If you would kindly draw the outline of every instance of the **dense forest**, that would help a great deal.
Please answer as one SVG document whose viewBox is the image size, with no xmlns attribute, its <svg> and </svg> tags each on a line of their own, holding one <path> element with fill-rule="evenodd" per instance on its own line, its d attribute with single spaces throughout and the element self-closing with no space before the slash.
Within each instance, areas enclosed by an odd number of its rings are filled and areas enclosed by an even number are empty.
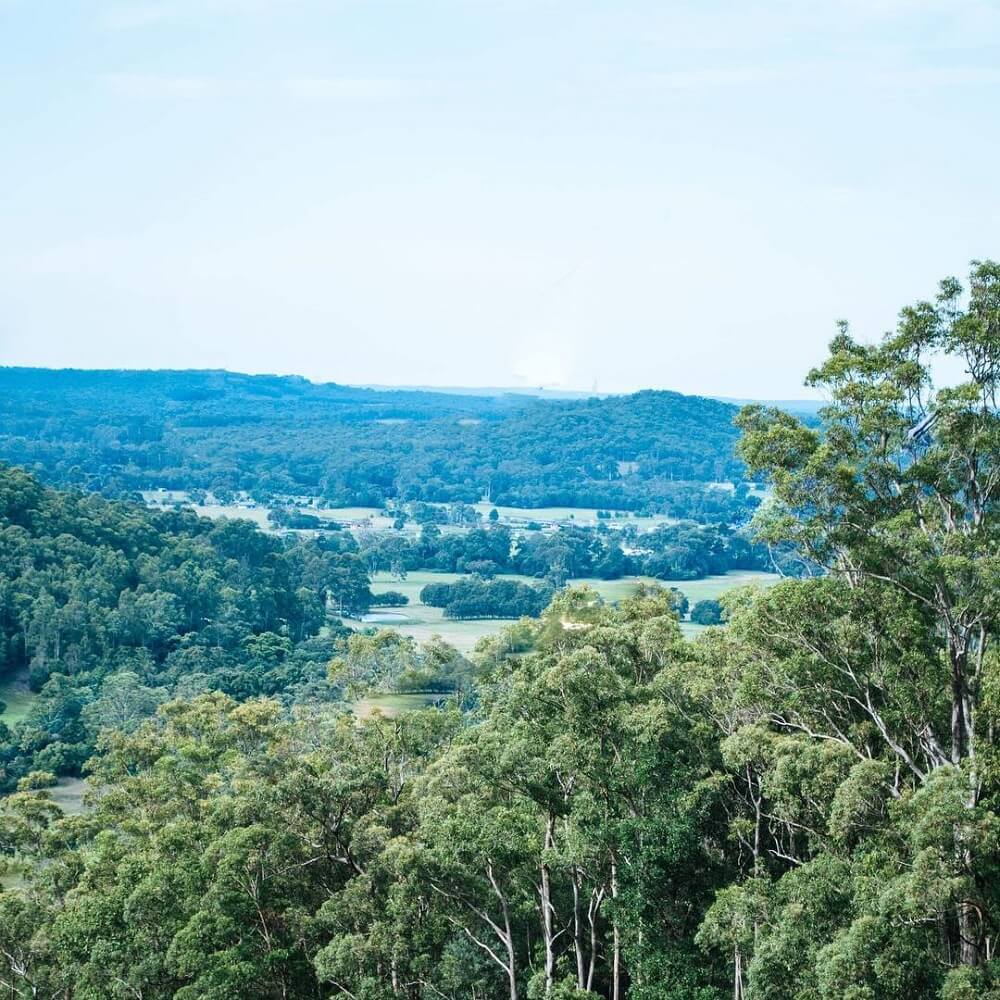
<svg viewBox="0 0 1000 1000">
<path fill-rule="evenodd" d="M 473 577 L 464 577 L 450 584 L 444 583 L 430 584 L 421 589 L 420 600 L 426 605 L 443 608 L 445 617 L 452 618 L 506 618 L 537 617 L 548 605 L 553 594 L 552 586 L 532 586 L 521 582 L 508 580 L 489 580 Z"/>
<path fill-rule="evenodd" d="M 55 484 L 82 487 L 114 496 L 151 488 L 245 491 L 263 499 L 305 495 L 338 505 L 383 505 L 387 499 L 476 502 L 486 494 L 496 503 L 530 507 L 560 505 L 625 509 L 653 508 L 688 516 L 701 507 L 703 491 L 684 485 L 739 478 L 743 467 L 734 454 L 736 406 L 672 392 L 644 392 L 630 396 L 561 401 L 512 394 L 482 397 L 428 392 L 359 389 L 289 377 L 242 375 L 218 371 L 169 372 L 79 371 L 0 368 L 0 459 L 33 470 Z"/>
<path fill-rule="evenodd" d="M 371 602 L 368 573 L 347 532 L 315 540 L 287 539 L 263 533 L 247 521 L 211 521 L 188 512 L 152 512 L 139 505 L 46 488 L 21 470 L 0 467 L 0 681 L 20 676 L 40 696 L 26 722 L 14 733 L 0 720 L 0 789 L 8 788 L 31 769 L 74 774 L 93 751 L 95 737 L 108 718 L 138 718 L 171 697 L 212 689 L 240 698 L 279 694 L 287 700 L 329 700 L 332 692 L 325 678 L 337 631 L 328 627 L 328 607 L 364 610 Z"/>
<path fill-rule="evenodd" d="M 1000 996 L 1000 657 L 1000 264 L 974 264 L 968 295 L 950 278 L 934 300 L 903 309 L 897 329 L 869 345 L 843 327 L 808 380 L 831 399 L 817 428 L 775 408 L 747 407 L 739 417 L 741 461 L 774 487 L 754 526 L 767 544 L 794 547 L 813 573 L 725 597 L 725 623 L 688 642 L 677 625 L 675 595 L 656 587 L 610 606 L 587 588 L 557 591 L 545 612 L 483 642 L 469 661 L 435 641 L 422 648 L 389 632 L 333 637 L 323 681 L 309 668 L 302 682 L 349 692 L 387 683 L 454 692 L 429 709 L 391 717 L 224 686 L 164 690 L 169 699 L 117 722 L 113 712 L 77 711 L 91 733 L 90 806 L 67 817 L 51 799 L 45 773 L 25 773 L 0 808 L 0 849 L 23 880 L 0 891 L 0 986 L 14 997 L 89 1000 L 100 998 L 426 1000 L 997 1000 Z M 16 598 L 23 574 L 62 611 L 75 584 L 88 634 L 44 631 L 46 687 L 101 670 L 127 631 L 129 601 L 160 590 L 179 599 L 171 628 L 206 656 L 236 648 L 218 623 L 236 618 L 240 649 L 287 642 L 286 658 L 313 642 L 301 574 L 323 546 L 251 534 L 229 542 L 231 527 L 45 490 L 19 472 L 4 473 L 4 626 L 8 659 L 38 670 L 39 632 Z M 171 582 L 186 558 L 219 575 L 202 599 L 227 592 L 209 612 L 189 606 L 199 592 Z M 184 645 L 148 656 L 143 686 L 150 687 Z M 961 363 L 962 383 L 936 389 L 932 376 Z M 84 591 L 90 567 L 104 589 Z"/>
</svg>

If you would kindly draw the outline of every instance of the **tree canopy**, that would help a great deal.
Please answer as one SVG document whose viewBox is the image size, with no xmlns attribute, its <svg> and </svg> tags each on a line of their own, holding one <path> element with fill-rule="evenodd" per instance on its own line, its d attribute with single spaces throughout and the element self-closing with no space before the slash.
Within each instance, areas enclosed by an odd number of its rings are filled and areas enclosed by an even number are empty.
<svg viewBox="0 0 1000 1000">
<path fill-rule="evenodd" d="M 478 396 L 314 384 L 297 377 L 255 376 L 216 371 L 190 372 L 54 371 L 0 367 L 0 459 L 27 467 L 62 485 L 80 486 L 114 495 L 152 488 L 212 490 L 224 495 L 240 489 L 265 499 L 310 495 L 338 505 L 383 505 L 387 499 L 476 503 L 486 494 L 496 503 L 527 507 L 570 506 L 636 509 L 652 504 L 668 513 L 712 518 L 712 508 L 732 506 L 727 495 L 703 489 L 706 482 L 739 478 L 742 465 L 734 455 L 736 407 L 703 397 L 651 391 L 629 396 L 572 400 L 543 400 L 516 394 Z"/>
</svg>

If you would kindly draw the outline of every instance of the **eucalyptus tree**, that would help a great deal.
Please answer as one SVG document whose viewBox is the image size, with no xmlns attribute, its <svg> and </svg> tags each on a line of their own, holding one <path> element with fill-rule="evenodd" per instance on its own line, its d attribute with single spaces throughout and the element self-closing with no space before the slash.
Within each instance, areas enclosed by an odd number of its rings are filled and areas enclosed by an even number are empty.
<svg viewBox="0 0 1000 1000">
<path fill-rule="evenodd" d="M 941 952 L 944 965 L 975 966 L 991 958 L 998 923 L 994 828 L 996 797 L 995 707 L 990 701 L 997 684 L 995 651 L 1000 609 L 1000 263 L 973 262 L 967 295 L 956 278 L 941 282 L 937 297 L 903 309 L 896 329 L 872 345 L 859 342 L 842 323 L 825 362 L 810 373 L 807 383 L 828 395 L 821 428 L 807 426 L 787 413 L 756 406 L 742 411 L 740 451 L 752 474 L 770 479 L 775 500 L 757 520 L 766 541 L 792 543 L 826 574 L 825 578 L 779 588 L 732 611 L 732 631 L 745 641 L 744 650 L 765 721 L 782 732 L 842 746 L 864 767 L 877 759 L 888 764 L 878 786 L 910 813 L 911 862 L 933 848 L 939 860 L 938 897 L 923 894 L 928 911 L 937 908 L 941 934 L 953 942 Z M 940 378 L 958 369 L 963 373 L 947 385 Z"/>
</svg>

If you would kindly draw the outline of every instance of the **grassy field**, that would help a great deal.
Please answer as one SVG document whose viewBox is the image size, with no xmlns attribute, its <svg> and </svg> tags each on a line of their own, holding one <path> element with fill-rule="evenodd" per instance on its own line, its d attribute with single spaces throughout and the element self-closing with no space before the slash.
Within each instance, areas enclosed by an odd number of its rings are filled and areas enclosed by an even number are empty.
<svg viewBox="0 0 1000 1000">
<path fill-rule="evenodd" d="M 61 778 L 55 786 L 47 790 L 53 802 L 61 808 L 66 815 L 79 815 L 85 811 L 82 800 L 86 789 L 85 779 L 75 778 Z M 25 885 L 25 873 L 15 857 L 8 859 L 9 869 L 5 872 L 0 869 L 0 890 L 9 890 Z"/>
<path fill-rule="evenodd" d="M 225 518 L 247 520 L 251 521 L 263 530 L 270 532 L 275 530 L 268 520 L 269 508 L 265 507 L 252 508 L 237 504 L 224 505 L 209 503 L 201 505 L 190 505 L 187 494 L 176 491 L 160 493 L 153 491 L 146 491 L 142 494 L 148 503 L 158 507 L 162 502 L 188 504 L 199 515 L 213 519 Z M 342 523 L 361 521 L 369 521 L 373 529 L 391 529 L 393 520 L 381 515 L 380 508 L 372 507 L 315 508 L 309 507 L 300 507 L 301 512 Z"/>
<path fill-rule="evenodd" d="M 216 519 L 224 518 L 246 520 L 251 521 L 264 531 L 271 531 L 272 527 L 268 520 L 268 509 L 260 507 L 256 508 L 250 508 L 234 505 L 205 504 L 201 506 L 193 506 L 192 509 L 201 516 Z"/>
<path fill-rule="evenodd" d="M 186 503 L 189 501 L 190 494 L 186 491 L 156 490 L 139 491 L 147 504 L 163 504 Z"/>
<path fill-rule="evenodd" d="M 375 574 L 372 584 L 372 591 L 377 594 L 389 591 L 397 591 L 409 597 L 410 603 L 398 609 L 385 609 L 405 615 L 404 619 L 373 624 L 396 628 L 401 634 L 409 636 L 419 642 L 426 642 L 436 634 L 463 652 L 471 652 L 480 638 L 500 631 L 508 621 L 495 619 L 475 620 L 452 620 L 444 618 L 442 609 L 420 604 L 419 597 L 421 589 L 429 583 L 450 583 L 460 578 L 462 574 L 418 571 L 409 574 L 405 580 L 400 581 L 383 572 Z M 530 583 L 535 582 L 534 578 L 511 574 L 503 577 Z"/>
<path fill-rule="evenodd" d="M 370 507 L 318 508 L 310 508 L 304 509 L 304 513 L 313 514 L 319 517 L 343 523 L 358 521 L 369 521 L 372 528 L 380 530 L 391 528 L 393 523 L 392 519 L 381 515 L 380 508 Z"/>
<path fill-rule="evenodd" d="M 533 521 L 543 525 L 566 521 L 592 526 L 598 523 L 597 508 L 558 507 L 524 508 L 504 506 L 497 506 L 498 515 L 504 520 Z M 649 517 L 637 517 L 631 514 L 623 518 L 614 518 L 605 522 L 612 528 L 631 524 L 642 530 L 648 530 L 660 524 L 671 523 L 676 520 L 665 515 L 653 515 Z M 485 520 L 493 506 L 492 504 L 481 502 L 474 505 Z"/>
<path fill-rule="evenodd" d="M 83 797 L 87 789 L 86 781 L 81 778 L 61 778 L 57 785 L 49 790 L 53 801 L 68 815 L 78 815 L 85 811 L 83 803 Z"/>
<path fill-rule="evenodd" d="M 531 521 L 543 526 L 561 522 L 567 522 L 590 526 L 598 525 L 597 508 L 554 507 L 532 508 L 498 506 L 497 510 L 503 522 L 513 522 L 515 527 Z M 379 507 L 354 507 L 328 508 L 300 507 L 303 512 L 343 523 L 367 521 L 374 530 L 386 530 L 392 527 L 393 519 L 382 515 Z M 226 505 L 208 503 L 192 509 L 206 517 L 250 520 L 266 531 L 274 530 L 268 521 L 269 508 L 264 507 L 251 508 L 236 504 Z M 630 514 L 622 518 L 614 518 L 605 522 L 613 529 L 631 525 L 642 531 L 649 531 L 662 524 L 674 523 L 676 519 L 663 515 L 639 517 Z M 146 502 L 155 506 L 189 502 L 189 495 L 182 491 L 143 491 Z M 494 505 L 481 502 L 474 505 L 481 514 L 485 523 Z M 444 525 L 441 529 L 447 533 L 464 532 L 466 528 Z M 407 526 L 408 533 L 419 533 L 419 526 L 410 521 Z"/>
<path fill-rule="evenodd" d="M 314 514 L 320 517 L 343 522 L 379 517 L 381 508 L 371 507 L 344 507 L 342 508 L 309 508 L 305 512 Z"/>
<path fill-rule="evenodd" d="M 419 602 L 419 594 L 423 587 L 431 583 L 453 583 L 467 574 L 449 573 L 420 570 L 409 573 L 405 579 L 401 581 L 394 578 L 387 572 L 377 572 L 372 579 L 372 591 L 377 594 L 394 591 L 402 593 L 410 598 L 410 604 L 403 610 L 411 610 L 413 605 Z M 511 579 L 529 583 L 538 582 L 535 578 L 516 574 L 503 574 L 503 579 Z M 440 610 L 431 608 L 432 611 Z"/>
<path fill-rule="evenodd" d="M 213 519 L 224 518 L 251 520 L 265 530 L 272 530 L 268 519 L 269 508 L 249 508 L 237 505 L 220 505 L 206 504 L 192 508 L 202 515 Z M 378 526 L 391 526 L 391 520 L 379 517 L 379 509 L 371 507 L 348 507 L 323 509 L 301 508 L 303 513 L 311 514 L 324 519 L 345 523 L 362 520 L 371 519 Z"/>
<path fill-rule="evenodd" d="M 6 709 L 0 716 L 3 722 L 11 726 L 21 721 L 26 717 L 31 705 L 37 696 L 28 687 L 26 674 L 0 679 L 0 702 L 5 703 Z"/>
<path fill-rule="evenodd" d="M 676 588 L 686 595 L 691 605 L 702 599 L 716 599 L 724 593 L 736 587 L 751 584 L 769 587 L 780 578 L 776 574 L 757 571 L 745 571 L 735 570 L 727 573 L 694 580 L 658 580 L 647 577 L 628 577 L 617 580 L 581 579 L 572 582 L 576 584 L 586 584 L 598 591 L 607 601 L 616 601 L 631 595 L 639 583 Z"/>
<path fill-rule="evenodd" d="M 419 602 L 419 591 L 429 583 L 450 583 L 460 578 L 460 574 L 420 571 L 411 573 L 402 581 L 396 580 L 386 573 L 376 573 L 372 583 L 373 592 L 399 591 L 410 598 L 410 603 L 398 609 L 387 609 L 386 621 L 372 623 L 394 628 L 419 642 L 425 642 L 436 634 L 463 652 L 470 652 L 481 637 L 499 632 L 508 622 L 504 620 L 452 620 L 444 618 L 442 609 L 426 606 Z M 685 594 L 692 605 L 701 599 L 715 599 L 730 589 L 750 583 L 765 586 L 773 584 L 778 578 L 776 574 L 748 571 L 732 571 L 726 574 L 693 581 L 655 580 L 651 578 L 631 577 L 610 581 L 594 579 L 573 580 L 573 584 L 588 584 L 607 601 L 618 601 L 631 595 L 639 583 L 658 584 L 662 586 L 675 586 Z M 702 627 L 686 621 L 681 625 L 685 635 L 692 637 L 702 631 Z M 528 583 L 538 583 L 534 578 L 512 574 L 504 574 L 504 579 L 513 579 Z M 388 618 L 393 613 L 404 615 L 401 619 Z"/>
<path fill-rule="evenodd" d="M 389 718 L 394 717 L 402 712 L 416 710 L 432 705 L 442 700 L 446 696 L 435 694 L 409 693 L 405 694 L 388 694 L 374 695 L 359 699 L 351 706 L 355 715 L 360 718 L 365 718 L 371 715 L 376 711 Z"/>
</svg>

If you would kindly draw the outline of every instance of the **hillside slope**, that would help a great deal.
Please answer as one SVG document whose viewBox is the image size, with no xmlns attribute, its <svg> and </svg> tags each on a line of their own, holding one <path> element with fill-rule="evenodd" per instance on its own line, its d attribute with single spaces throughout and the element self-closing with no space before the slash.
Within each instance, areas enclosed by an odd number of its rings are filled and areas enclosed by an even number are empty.
<svg viewBox="0 0 1000 1000">
<path fill-rule="evenodd" d="M 733 455 L 735 407 L 718 401 L 663 391 L 576 400 L 543 400 L 514 394 L 489 397 L 403 390 L 378 390 L 312 383 L 299 377 L 254 376 L 218 371 L 91 371 L 0 368 L 0 458 L 34 470 L 50 481 L 117 494 L 153 487 L 246 490 L 265 496 L 305 494 L 341 504 L 380 504 L 387 498 L 472 502 L 487 492 L 495 502 L 525 506 L 572 505 L 634 508 L 658 503 L 678 481 L 704 482 L 739 477 L 740 467 Z"/>
</svg>

